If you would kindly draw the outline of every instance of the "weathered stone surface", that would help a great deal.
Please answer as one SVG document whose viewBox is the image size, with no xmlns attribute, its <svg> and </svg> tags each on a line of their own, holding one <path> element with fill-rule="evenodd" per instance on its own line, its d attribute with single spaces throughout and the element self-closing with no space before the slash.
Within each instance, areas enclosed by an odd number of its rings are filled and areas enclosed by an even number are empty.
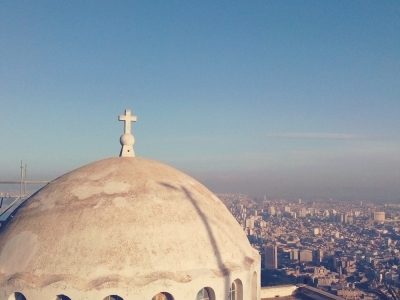
<svg viewBox="0 0 400 300">
<path fill-rule="evenodd" d="M 98 296 L 101 291 L 121 291 L 125 295 L 152 295 L 151 289 L 160 285 L 165 288 L 182 290 L 182 285 L 199 280 L 191 289 L 201 288 L 211 277 L 225 283 L 225 277 L 241 277 L 246 283 L 259 268 L 260 261 L 258 253 L 250 245 L 240 226 L 219 199 L 194 179 L 175 169 L 157 162 L 137 157 L 117 157 L 99 161 L 85 166 L 59 177 L 30 198 L 18 212 L 4 231 L 0 233 L 0 297 L 9 295 L 14 291 L 24 291 L 33 295 L 47 294 L 47 289 L 53 294 L 60 290 L 67 295 L 75 295 L 76 299 L 87 299 L 79 293 L 87 295 L 88 299 L 93 296 L 89 291 L 95 290 Z M 174 282 L 181 287 L 174 287 Z"/>
</svg>

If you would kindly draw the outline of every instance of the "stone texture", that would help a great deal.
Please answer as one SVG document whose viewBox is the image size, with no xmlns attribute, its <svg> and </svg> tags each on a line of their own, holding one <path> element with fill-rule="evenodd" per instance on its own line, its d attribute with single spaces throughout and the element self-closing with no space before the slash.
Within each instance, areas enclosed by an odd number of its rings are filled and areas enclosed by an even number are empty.
<svg viewBox="0 0 400 300">
<path fill-rule="evenodd" d="M 182 288 L 185 284 L 193 290 L 193 300 L 197 291 L 213 278 L 229 287 L 228 277 L 240 277 L 244 284 L 250 284 L 254 272 L 259 272 L 260 262 L 258 252 L 251 247 L 242 229 L 220 200 L 201 184 L 178 170 L 157 162 L 137 157 L 118 157 L 103 160 L 84 166 L 58 178 L 39 191 L 28 200 L 0 235 L 0 299 L 6 299 L 12 292 L 19 291 L 38 299 L 63 294 L 75 299 L 93 299 L 115 293 L 151 298 L 159 290 L 182 290 L 183 295 L 190 295 Z M 213 287 L 220 295 L 225 287 Z"/>
</svg>

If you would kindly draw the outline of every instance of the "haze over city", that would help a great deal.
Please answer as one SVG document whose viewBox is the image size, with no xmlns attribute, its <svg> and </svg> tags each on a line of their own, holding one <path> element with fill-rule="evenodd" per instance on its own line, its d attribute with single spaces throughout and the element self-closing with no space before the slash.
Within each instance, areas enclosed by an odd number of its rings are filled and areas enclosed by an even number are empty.
<svg viewBox="0 0 400 300">
<path fill-rule="evenodd" d="M 132 124 L 136 155 L 163 162 L 189 174 L 216 193 L 242 193 L 272 197 L 325 198 L 348 200 L 400 201 L 400 50 L 400 3 L 395 1 L 219 1 L 111 2 L 107 1 L 63 2 L 4 1 L 0 5 L 0 142 L 0 180 L 18 179 L 21 158 L 28 164 L 28 177 L 33 180 L 52 179 L 78 167 L 106 157 L 118 156 L 123 125 L 116 117 L 129 108 L 139 120 Z"/>
</svg>

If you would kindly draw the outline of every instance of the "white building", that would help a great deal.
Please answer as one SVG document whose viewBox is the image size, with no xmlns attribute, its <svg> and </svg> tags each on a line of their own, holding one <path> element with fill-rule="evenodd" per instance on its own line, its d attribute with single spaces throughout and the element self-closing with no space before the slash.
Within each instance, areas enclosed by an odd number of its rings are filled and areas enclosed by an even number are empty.
<svg viewBox="0 0 400 300">
<path fill-rule="evenodd" d="M 275 215 L 276 212 L 274 207 L 273 206 L 269 206 L 268 209 L 268 213 L 271 215 Z"/>
<path fill-rule="evenodd" d="M 254 229 L 254 219 L 252 218 L 248 219 L 246 219 L 246 228 Z"/>
<path fill-rule="evenodd" d="M 312 254 L 312 250 L 301 250 L 299 255 L 300 261 L 304 262 L 311 261 L 312 261 L 313 256 Z"/>
<path fill-rule="evenodd" d="M 132 147 L 134 140 L 127 129 L 121 140 L 122 145 L 121 156 L 97 161 L 70 172 L 56 179 L 28 199 L 0 233 L 0 299 L 36 300 L 47 299 L 99 300 L 108 299 L 118 300 L 141 299 L 155 300 L 192 299 L 226 299 L 230 296 L 238 300 L 260 300 L 260 257 L 257 251 L 251 247 L 242 229 L 223 203 L 205 187 L 189 176 L 171 167 L 155 161 L 134 157 Z"/>
<path fill-rule="evenodd" d="M 385 220 L 385 212 L 374 212 L 374 221 L 380 222 L 384 222 Z"/>
<path fill-rule="evenodd" d="M 302 208 L 299 213 L 299 217 L 304 218 L 307 216 L 308 212 L 308 210 L 304 208 Z"/>
</svg>

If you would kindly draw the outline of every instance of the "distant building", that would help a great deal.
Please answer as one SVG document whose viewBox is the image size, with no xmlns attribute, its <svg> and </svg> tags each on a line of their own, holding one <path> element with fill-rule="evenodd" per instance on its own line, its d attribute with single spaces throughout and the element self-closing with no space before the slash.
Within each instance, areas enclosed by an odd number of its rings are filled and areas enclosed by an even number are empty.
<svg viewBox="0 0 400 300">
<path fill-rule="evenodd" d="M 374 221 L 380 222 L 384 222 L 385 220 L 385 212 L 374 212 Z"/>
<path fill-rule="evenodd" d="M 254 229 L 254 219 L 252 218 L 250 219 L 246 219 L 246 228 Z"/>
<path fill-rule="evenodd" d="M 323 250 L 319 249 L 313 251 L 313 261 L 318 263 L 322 262 L 324 257 L 324 253 Z"/>
<path fill-rule="evenodd" d="M 399 275 L 397 273 L 393 272 L 388 272 L 386 273 L 385 274 L 385 279 L 393 281 L 398 281 L 399 279 Z"/>
<path fill-rule="evenodd" d="M 292 249 L 290 252 L 290 259 L 293 260 L 299 260 L 299 250 L 297 249 Z"/>
<path fill-rule="evenodd" d="M 344 215 L 343 213 L 341 219 L 342 223 L 348 223 L 348 216 L 346 212 Z"/>
<path fill-rule="evenodd" d="M 277 248 L 277 246 L 275 245 L 269 245 L 265 247 L 265 268 L 268 269 L 277 269 L 278 267 Z"/>
<path fill-rule="evenodd" d="M 300 260 L 301 262 L 305 262 L 310 261 L 310 263 L 313 259 L 313 257 L 312 250 L 301 250 L 300 253 Z"/>
<path fill-rule="evenodd" d="M 275 208 L 273 206 L 269 206 L 268 211 L 270 215 L 275 215 L 276 211 L 275 213 Z"/>
<path fill-rule="evenodd" d="M 307 209 L 303 208 L 302 208 L 299 213 L 299 217 L 301 218 L 305 218 L 306 217 L 308 212 Z"/>
</svg>

